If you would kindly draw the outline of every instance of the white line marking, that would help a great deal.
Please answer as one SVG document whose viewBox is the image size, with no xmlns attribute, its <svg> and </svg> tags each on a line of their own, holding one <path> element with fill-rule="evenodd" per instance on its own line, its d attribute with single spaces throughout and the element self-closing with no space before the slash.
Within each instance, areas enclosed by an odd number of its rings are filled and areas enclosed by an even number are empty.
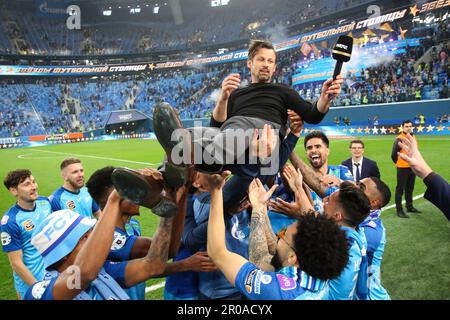
<svg viewBox="0 0 450 320">
<path fill-rule="evenodd" d="M 396 205 L 394 204 L 383 208 L 382 211 L 385 211 L 396 207 Z M 420 194 L 420 195 L 413 197 L 413 200 L 416 200 L 424 197 L 424 194 Z M 402 204 L 404 204 L 407 202 L 404 200 L 403 199 Z"/>
<path fill-rule="evenodd" d="M 98 159 L 108 160 L 122 162 L 138 164 L 154 166 L 158 166 L 162 163 L 151 163 L 135 161 L 123 159 L 112 158 L 106 157 L 102 157 L 90 155 L 78 154 L 59 152 L 51 151 L 36 149 L 31 150 L 40 152 L 58 154 L 64 155 L 68 155 L 80 157 L 84 157 Z"/>
<path fill-rule="evenodd" d="M 165 286 L 165 281 L 162 282 L 155 285 L 149 286 L 151 287 L 146 287 L 145 289 L 145 293 L 146 293 L 150 292 L 155 291 Z"/>
</svg>

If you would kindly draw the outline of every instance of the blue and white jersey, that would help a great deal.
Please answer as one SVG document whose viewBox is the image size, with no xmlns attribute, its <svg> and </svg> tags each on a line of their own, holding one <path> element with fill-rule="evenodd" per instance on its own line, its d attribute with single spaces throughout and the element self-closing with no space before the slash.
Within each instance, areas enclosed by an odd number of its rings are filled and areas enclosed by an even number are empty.
<svg viewBox="0 0 450 320">
<path fill-rule="evenodd" d="M 266 272 L 259 269 L 251 263 L 247 262 L 240 269 L 235 279 L 235 287 L 248 298 L 252 300 L 324 300 L 328 299 L 328 282 L 310 276 L 296 267 L 286 267 L 277 272 Z"/>
<path fill-rule="evenodd" d="M 344 181 L 348 180 L 353 181 L 353 176 L 352 174 L 346 166 L 341 165 L 335 166 L 330 165 L 329 164 L 327 173 L 328 175 L 332 175 Z M 311 195 L 314 203 L 314 209 L 318 212 L 323 213 L 323 199 L 317 195 L 314 191 L 311 191 Z M 328 196 L 339 189 L 339 187 L 331 187 L 327 189 L 325 196 Z"/>
<path fill-rule="evenodd" d="M 250 214 L 247 209 L 232 216 L 225 215 L 225 239 L 228 250 L 248 259 L 250 227 Z M 221 271 L 214 271 L 212 272 L 203 272 L 199 273 L 199 291 L 204 295 L 212 299 L 219 299 L 237 293 L 237 289 L 230 284 Z M 199 225 L 208 221 L 210 209 L 210 193 L 202 193 L 195 198 L 193 206 L 194 208 L 194 216 L 196 224 Z M 204 245 L 200 250 L 206 251 L 206 241 Z"/>
<path fill-rule="evenodd" d="M 37 280 L 41 280 L 45 274 L 43 258 L 35 247 L 31 243 L 31 237 L 35 228 L 52 212 L 52 208 L 48 199 L 44 197 L 39 197 L 35 203 L 35 207 L 32 211 L 23 209 L 17 204 L 10 208 L 1 221 L 1 240 L 4 253 L 22 250 L 22 259 L 25 266 L 27 267 Z M 13 274 L 15 288 L 22 298 L 29 287 L 14 271 Z"/>
<path fill-rule="evenodd" d="M 288 217 L 284 214 L 282 214 L 272 211 L 269 208 L 268 212 L 268 216 L 273 230 L 275 234 L 279 232 L 283 227 L 287 227 L 293 223 L 297 221 L 297 219 Z M 273 201 L 277 201 L 276 198 L 279 198 L 287 202 L 292 202 L 295 200 L 293 194 L 287 191 L 279 174 L 278 173 L 276 182 L 279 186 L 275 191 L 271 198 Z"/>
<path fill-rule="evenodd" d="M 390 296 L 386 290 L 381 284 L 380 273 L 380 268 L 386 242 L 386 233 L 380 216 L 381 210 L 373 210 L 367 219 L 359 226 L 364 232 L 367 242 L 368 272 L 369 281 L 368 282 L 368 298 L 371 300 L 390 300 Z"/>
<path fill-rule="evenodd" d="M 63 187 L 59 187 L 49 198 L 52 206 L 53 211 L 56 211 L 64 209 L 68 209 L 78 213 L 82 216 L 90 218 L 94 218 L 94 213 L 100 210 L 99 206 L 95 202 L 90 195 L 86 187 L 81 188 L 78 193 L 74 193 L 68 190 Z"/>
<path fill-rule="evenodd" d="M 116 227 L 114 234 L 114 239 L 111 248 L 110 252 L 107 259 L 113 261 L 127 261 L 131 259 L 131 253 L 135 242 L 137 238 L 141 235 L 139 222 L 133 218 L 132 218 L 128 224 L 126 224 L 126 231 Z M 124 291 L 127 293 L 131 300 L 145 300 L 145 282 L 143 282 L 129 288 L 124 288 Z"/>
<path fill-rule="evenodd" d="M 72 300 L 129 300 L 128 296 L 122 288 L 125 284 L 125 270 L 128 262 L 119 262 L 115 263 L 110 261 L 106 261 L 102 269 L 99 273 L 96 278 L 85 291 L 83 291 Z M 41 281 L 34 284 L 29 288 L 24 297 L 24 300 L 54 300 L 53 293 L 53 288 L 59 275 L 58 271 L 51 271 L 46 273 L 45 278 Z"/>
<path fill-rule="evenodd" d="M 366 258 L 367 244 L 364 233 L 361 229 L 356 230 L 342 226 L 341 228 L 346 232 L 347 238 L 349 241 L 349 260 L 347 265 L 341 274 L 337 279 L 330 280 L 329 284 L 330 286 L 330 300 L 355 300 L 358 294 L 357 285 L 367 287 L 367 277 L 363 277 L 367 272 L 367 266 L 362 267 L 362 263 Z"/>
</svg>

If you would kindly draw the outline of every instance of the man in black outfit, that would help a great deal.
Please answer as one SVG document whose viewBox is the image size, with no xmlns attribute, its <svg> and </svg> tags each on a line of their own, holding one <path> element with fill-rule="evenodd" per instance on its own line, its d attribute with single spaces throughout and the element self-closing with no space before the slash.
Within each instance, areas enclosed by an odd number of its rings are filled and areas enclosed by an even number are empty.
<svg viewBox="0 0 450 320">
<path fill-rule="evenodd" d="M 334 98 L 339 95 L 343 81 L 342 76 L 338 75 L 336 80 L 330 79 L 324 82 L 320 97 L 314 104 L 303 100 L 296 91 L 287 85 L 270 83 L 276 68 L 276 53 L 272 43 L 265 41 L 252 41 L 249 49 L 247 65 L 251 72 L 251 84 L 240 89 L 240 74 L 232 74 L 226 77 L 222 83 L 222 91 L 213 113 L 210 127 L 197 127 L 184 129 L 176 111 L 168 103 L 161 103 L 154 108 L 153 123 L 155 134 L 166 153 L 167 158 L 161 170 L 167 184 L 175 189 L 184 184 L 193 165 L 198 172 L 215 173 L 230 169 L 234 175 L 227 182 L 223 190 L 224 207 L 227 211 L 245 198 L 248 187 L 255 177 L 259 177 L 263 183 L 278 172 L 281 167 L 286 163 L 298 140 L 302 121 L 317 124 L 324 118 Z M 142 179 L 131 173 L 125 187 L 129 198 L 136 194 L 143 194 L 142 199 L 135 199 L 137 204 L 145 203 L 145 194 L 138 188 L 132 186 Z M 266 152 L 260 150 L 270 145 L 267 141 L 271 135 L 267 127 L 279 130 L 279 143 Z M 263 129 L 262 143 L 257 145 L 255 150 L 254 137 L 258 130 Z M 286 136 L 287 117 L 291 120 L 292 131 Z M 148 183 L 146 189 L 152 188 Z"/>
<path fill-rule="evenodd" d="M 420 213 L 420 211 L 413 207 L 413 194 L 415 183 L 415 176 L 408 162 L 406 162 L 403 158 L 398 156 L 398 154 L 406 154 L 407 150 L 403 149 L 399 144 L 408 134 L 415 140 L 417 139 L 413 133 L 413 124 L 409 119 L 402 122 L 402 132 L 399 134 L 394 142 L 391 154 L 391 160 L 395 163 L 397 171 L 397 184 L 395 192 L 395 199 L 397 214 L 400 218 L 410 218 L 403 210 L 402 201 L 403 192 L 405 196 L 407 212 Z"/>
<path fill-rule="evenodd" d="M 324 118 L 333 100 L 340 92 L 343 81 L 340 74 L 336 80 L 330 79 L 323 84 L 321 96 L 314 104 L 303 100 L 295 90 L 285 84 L 272 84 L 271 80 L 276 68 L 276 53 L 272 43 L 265 41 L 252 41 L 249 49 L 247 65 L 251 72 L 251 84 L 240 89 L 240 74 L 232 74 L 226 77 L 222 84 L 222 92 L 213 112 L 210 128 L 192 128 L 194 142 L 203 147 L 195 152 L 201 151 L 202 156 L 200 160 L 198 156 L 189 163 L 175 163 L 170 155 L 176 143 L 171 140 L 173 131 L 181 128 L 181 124 L 175 112 L 168 106 L 156 106 L 154 113 L 155 133 L 159 141 L 165 150 L 170 162 L 178 165 L 195 163 L 197 169 L 211 173 L 223 171 L 223 165 L 240 164 L 230 169 L 247 165 L 249 143 L 254 133 L 254 129 L 262 129 L 266 123 L 274 129 L 278 129 L 281 141 L 285 138 L 288 115 L 288 108 L 299 115 L 305 122 L 317 124 Z M 243 147 L 228 147 L 226 143 L 237 138 Z M 205 152 L 213 158 L 216 165 L 212 166 L 203 159 Z M 253 170 L 250 175 L 257 176 Z"/>
</svg>

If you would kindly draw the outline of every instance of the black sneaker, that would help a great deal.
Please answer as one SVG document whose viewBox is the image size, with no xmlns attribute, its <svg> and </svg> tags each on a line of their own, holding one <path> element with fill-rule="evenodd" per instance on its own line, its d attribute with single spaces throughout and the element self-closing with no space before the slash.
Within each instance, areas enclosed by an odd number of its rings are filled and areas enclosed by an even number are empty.
<svg viewBox="0 0 450 320">
<path fill-rule="evenodd" d="M 416 213 L 421 213 L 421 211 L 413 207 L 409 208 L 407 208 L 407 212 Z"/>
<path fill-rule="evenodd" d="M 397 212 L 397 216 L 401 218 L 411 218 L 402 210 L 398 210 Z"/>
</svg>

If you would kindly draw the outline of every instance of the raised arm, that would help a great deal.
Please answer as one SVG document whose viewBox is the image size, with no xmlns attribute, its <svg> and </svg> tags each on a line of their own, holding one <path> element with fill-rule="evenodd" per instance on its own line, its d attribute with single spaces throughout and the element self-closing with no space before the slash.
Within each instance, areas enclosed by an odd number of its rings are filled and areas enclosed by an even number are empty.
<svg viewBox="0 0 450 320">
<path fill-rule="evenodd" d="M 223 211 L 222 189 L 225 179 L 224 180 L 225 174 L 221 175 L 211 175 L 209 181 L 209 189 L 211 193 L 211 202 L 210 215 L 208 224 L 207 243 L 207 250 L 208 254 L 215 264 L 222 272 L 230 283 L 231 285 L 235 286 L 235 279 L 239 271 L 247 261 L 245 258 L 237 254 L 231 252 L 227 249 L 225 241 L 225 227 Z"/>
<path fill-rule="evenodd" d="M 72 282 L 74 276 L 72 270 L 66 270 L 59 275 L 53 288 L 53 296 L 55 300 L 71 300 L 88 287 L 92 281 L 94 281 L 105 262 L 113 240 L 113 235 L 116 222 L 120 214 L 120 198 L 117 192 L 113 191 L 109 196 L 108 201 L 98 222 L 77 255 L 72 266 L 78 267 L 79 272 L 80 286 L 74 287 L 67 285 Z M 83 238 L 79 241 L 84 241 Z"/>
<path fill-rule="evenodd" d="M 290 154 L 290 160 L 292 164 L 296 169 L 300 169 L 304 182 L 314 191 L 322 198 L 326 196 L 327 187 L 321 184 L 321 180 L 314 171 L 311 167 L 304 163 L 295 151 Z"/>
<path fill-rule="evenodd" d="M 217 126 L 226 121 L 228 114 L 227 116 L 228 99 L 231 94 L 231 92 L 238 88 L 240 84 L 240 74 L 230 74 L 224 79 L 222 83 L 221 92 L 220 96 L 212 113 L 211 126 Z"/>
<path fill-rule="evenodd" d="M 161 218 L 159 225 L 153 238 L 152 237 L 152 242 L 147 254 L 144 258 L 131 260 L 127 264 L 125 272 L 125 283 L 126 287 L 130 287 L 154 277 L 161 275 L 165 270 L 168 257 L 169 246 L 173 220 L 175 218 Z"/>
<path fill-rule="evenodd" d="M 273 193 L 278 186 L 279 185 L 275 185 L 268 191 L 265 190 L 259 179 L 254 179 L 249 188 L 249 199 L 253 207 L 250 228 L 249 251 L 249 261 L 264 271 L 274 271 L 274 267 L 270 263 L 274 254 L 273 250 L 270 250 L 269 245 L 273 245 L 273 238 L 269 232 L 268 234 L 269 229 L 266 223 L 270 223 L 267 214 L 267 203 Z"/>
</svg>

